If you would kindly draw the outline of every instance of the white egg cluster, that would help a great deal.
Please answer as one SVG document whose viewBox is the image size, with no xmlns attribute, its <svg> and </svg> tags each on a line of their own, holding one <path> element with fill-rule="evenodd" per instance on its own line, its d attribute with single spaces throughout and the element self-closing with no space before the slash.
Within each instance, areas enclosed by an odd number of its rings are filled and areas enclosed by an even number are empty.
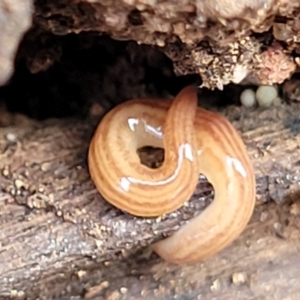
<svg viewBox="0 0 300 300">
<path fill-rule="evenodd" d="M 254 90 L 250 89 L 246 89 L 242 92 L 240 96 L 240 100 L 243 106 L 248 107 L 252 107 L 256 105 L 257 102 L 259 106 L 264 107 L 268 107 L 274 104 L 276 105 L 280 103 L 280 100 L 278 96 L 278 90 L 276 86 L 270 85 L 260 85 L 256 91 L 256 93 Z"/>
</svg>

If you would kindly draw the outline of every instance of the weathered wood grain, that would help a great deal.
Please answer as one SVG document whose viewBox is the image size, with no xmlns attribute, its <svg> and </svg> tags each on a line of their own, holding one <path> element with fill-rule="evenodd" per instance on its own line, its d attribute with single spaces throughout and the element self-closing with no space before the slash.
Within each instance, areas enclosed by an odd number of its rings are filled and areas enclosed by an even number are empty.
<svg viewBox="0 0 300 300">
<path fill-rule="evenodd" d="M 258 205 L 251 222 L 244 233 L 233 245 L 209 260 L 192 266 L 181 267 L 168 265 L 155 257 L 148 258 L 145 252 L 134 254 L 137 249 L 149 244 L 163 234 L 170 234 L 208 204 L 212 200 L 206 184 L 200 182 L 195 194 L 187 206 L 161 220 L 135 218 L 119 211 L 107 204 L 96 191 L 87 171 L 86 158 L 88 144 L 96 124 L 94 120 L 53 120 L 40 123 L 32 122 L 22 125 L 0 128 L 0 299 L 12 296 L 23 299 L 67 299 L 93 298 L 98 299 L 139 299 L 142 293 L 146 299 L 245 299 L 299 299 L 300 293 L 299 249 L 300 241 L 300 184 L 300 132 L 299 103 L 264 109 L 248 110 L 230 106 L 224 112 L 242 134 L 256 171 Z"/>
</svg>

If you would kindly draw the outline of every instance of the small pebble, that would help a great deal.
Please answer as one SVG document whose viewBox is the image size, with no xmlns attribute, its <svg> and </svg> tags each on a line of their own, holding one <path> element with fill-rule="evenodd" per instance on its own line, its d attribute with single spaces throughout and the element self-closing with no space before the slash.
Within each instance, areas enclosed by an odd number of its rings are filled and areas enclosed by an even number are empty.
<svg viewBox="0 0 300 300">
<path fill-rule="evenodd" d="M 86 276 L 86 271 L 82 270 L 79 270 L 77 273 L 78 278 L 82 278 Z"/>
<path fill-rule="evenodd" d="M 6 136 L 6 138 L 8 141 L 13 143 L 17 141 L 17 136 L 13 133 L 8 133 Z"/>
<path fill-rule="evenodd" d="M 238 273 L 233 273 L 232 278 L 232 280 L 233 284 L 238 285 L 240 285 L 246 282 L 247 277 L 245 273 L 241 272 L 236 272 Z"/>
<path fill-rule="evenodd" d="M 253 107 L 256 103 L 256 99 L 255 92 L 251 89 L 245 89 L 241 94 L 240 96 L 240 100 L 243 106 L 248 107 Z"/>
<path fill-rule="evenodd" d="M 270 107 L 272 104 L 274 100 L 274 99 L 278 97 L 278 92 L 276 87 L 271 85 L 260 85 L 256 92 L 256 98 L 258 102 L 259 106 L 264 107 Z"/>
<path fill-rule="evenodd" d="M 17 178 L 14 182 L 15 187 L 19 190 L 20 189 L 23 187 L 24 187 L 24 182 L 22 180 L 18 179 Z"/>
<path fill-rule="evenodd" d="M 220 290 L 221 288 L 221 284 L 219 279 L 215 279 L 217 280 L 214 280 L 210 288 L 211 290 L 211 291 L 215 292 Z"/>
</svg>

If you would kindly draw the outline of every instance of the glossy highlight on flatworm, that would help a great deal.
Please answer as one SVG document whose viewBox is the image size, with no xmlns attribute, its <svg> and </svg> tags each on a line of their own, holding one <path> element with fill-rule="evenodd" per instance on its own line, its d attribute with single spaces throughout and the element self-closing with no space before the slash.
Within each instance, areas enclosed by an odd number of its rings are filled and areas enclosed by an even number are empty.
<svg viewBox="0 0 300 300">
<path fill-rule="evenodd" d="M 179 93 L 173 101 L 164 99 L 135 99 L 117 106 L 105 115 L 96 129 L 89 148 L 88 159 L 90 174 L 98 190 L 105 199 L 114 206 L 135 216 L 148 217 L 160 216 L 175 211 L 191 198 L 196 188 L 200 172 L 204 174 L 214 188 L 214 201 L 201 213 L 172 235 L 150 246 L 160 256 L 171 263 L 182 264 L 198 262 L 217 253 L 233 242 L 242 232 L 251 218 L 254 209 L 256 190 L 253 167 L 241 138 L 233 126 L 219 114 L 197 107 L 197 91 L 195 87 L 188 86 Z M 142 165 L 136 150 L 147 145 L 164 148 L 165 158 L 160 168 L 152 169 Z"/>
</svg>

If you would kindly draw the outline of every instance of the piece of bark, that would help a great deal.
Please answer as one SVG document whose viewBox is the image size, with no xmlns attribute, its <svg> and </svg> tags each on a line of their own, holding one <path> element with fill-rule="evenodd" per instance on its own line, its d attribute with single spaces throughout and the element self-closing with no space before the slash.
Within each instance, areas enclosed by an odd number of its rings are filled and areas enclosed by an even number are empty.
<svg viewBox="0 0 300 300">
<path fill-rule="evenodd" d="M 0 86 L 5 84 L 10 78 L 13 73 L 14 69 L 14 63 L 15 55 L 17 51 L 20 41 L 23 37 L 24 33 L 28 30 L 31 25 L 33 9 L 33 5 L 31 0 L 0 0 L 0 26 L 1 30 L 0 41 Z"/>
<path fill-rule="evenodd" d="M 119 40 L 134 40 L 142 44 L 150 44 L 162 46 L 169 42 L 181 41 L 185 44 L 195 45 L 203 39 L 210 37 L 218 43 L 227 42 L 222 38 L 231 38 L 234 34 L 237 40 L 249 34 L 251 30 L 255 32 L 266 32 L 273 26 L 277 25 L 278 20 L 274 17 L 282 17 L 279 19 L 284 25 L 281 30 L 285 35 L 285 41 L 294 34 L 296 38 L 298 28 L 294 26 L 290 29 L 290 21 L 296 21 L 299 15 L 299 3 L 295 0 L 286 1 L 282 0 L 242 0 L 238 3 L 226 0 L 219 1 L 215 0 L 180 0 L 173 2 L 168 0 L 152 1 L 117 0 L 113 2 L 104 0 L 98 1 L 83 0 L 79 2 L 65 0 L 35 2 L 34 22 L 41 28 L 59 35 L 67 34 L 71 32 L 90 31 L 104 32 Z"/>
<path fill-rule="evenodd" d="M 71 33 L 94 31 L 100 33 L 105 33 L 117 40 L 133 40 L 140 44 L 154 45 L 171 58 L 174 64 L 174 69 L 177 75 L 196 73 L 200 75 L 203 81 L 203 86 L 212 89 L 221 89 L 229 83 L 239 84 L 246 81 L 255 84 L 270 84 L 281 83 L 294 73 L 299 62 L 299 28 L 300 5 L 298 0 L 242 0 L 238 2 L 226 0 L 182 0 L 172 1 L 168 0 L 152 1 L 116 0 L 112 2 L 104 0 L 98 1 L 83 0 L 81 1 L 57 0 L 55 1 L 37 1 L 35 5 L 34 22 L 38 28 L 59 35 L 65 35 Z M 285 46 L 280 50 L 279 45 Z M 273 51 L 274 45 L 277 50 Z"/>
<path fill-rule="evenodd" d="M 258 208 L 248 228 L 234 244 L 206 262 L 184 267 L 171 266 L 153 257 L 149 262 L 143 254 L 135 255 L 135 251 L 159 238 L 164 234 L 170 234 L 203 209 L 211 200 L 212 194 L 206 191 L 207 184 L 200 182 L 195 194 L 185 207 L 161 219 L 143 219 L 124 214 L 104 201 L 95 189 L 87 171 L 86 158 L 88 145 L 96 124 L 95 120 L 54 120 L 21 124 L 1 129 L 0 144 L 0 185 L 0 298 L 10 297 L 33 299 L 68 299 L 72 296 L 79 300 L 83 294 L 85 298 L 110 299 L 137 299 L 141 293 L 148 299 L 174 299 L 174 295 L 178 295 L 178 299 L 196 299 L 199 294 L 203 300 L 226 295 L 226 299 L 234 299 L 237 292 L 242 296 L 238 299 L 253 299 L 253 295 L 265 299 L 282 299 L 282 294 L 289 296 L 300 291 L 293 279 L 299 277 L 297 262 L 300 257 L 298 250 L 300 235 L 298 217 L 297 202 L 290 208 L 290 203 L 283 205 L 281 200 L 296 197 L 299 190 L 300 135 L 299 103 L 264 109 L 249 110 L 232 106 L 223 112 L 241 133 L 255 167 L 258 202 L 263 203 Z M 230 284 L 230 278 L 236 271 L 235 284 Z M 272 289 L 276 289 L 273 298 L 267 298 Z M 266 203 L 271 199 L 281 204 Z M 282 282 L 278 283 L 280 271 Z M 276 281 L 278 286 L 273 285 L 272 280 Z"/>
</svg>

